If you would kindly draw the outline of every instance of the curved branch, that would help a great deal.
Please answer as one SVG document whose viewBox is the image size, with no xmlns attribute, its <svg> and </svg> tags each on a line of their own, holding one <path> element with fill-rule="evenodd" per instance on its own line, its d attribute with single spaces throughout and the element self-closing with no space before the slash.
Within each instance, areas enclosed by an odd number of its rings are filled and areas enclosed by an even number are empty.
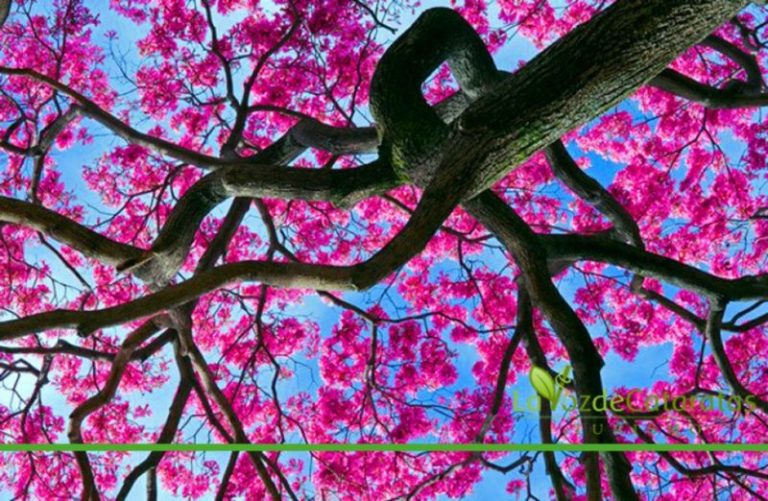
<svg viewBox="0 0 768 501">
<path fill-rule="evenodd" d="M 764 93 L 751 94 L 739 91 L 738 86 L 731 89 L 722 89 L 703 84 L 685 75 L 670 69 L 666 69 L 650 81 L 649 85 L 713 109 L 729 109 L 749 107 L 758 107 L 768 105 L 768 94 Z"/>
<path fill-rule="evenodd" d="M 574 371 L 574 389 L 578 395 L 600 395 L 604 393 L 599 370 L 604 363 L 586 328 L 553 283 L 548 270 L 547 253 L 534 232 L 504 201 L 490 191 L 486 191 L 477 197 L 462 203 L 466 210 L 492 231 L 508 250 L 518 265 L 531 300 L 541 311 L 566 349 Z M 604 453 L 603 457 L 614 497 L 624 500 L 638 499 L 630 478 L 631 467 L 623 453 Z M 610 443 L 615 441 L 604 412 L 588 408 L 579 410 L 585 422 L 591 424 L 583 426 L 584 440 L 590 442 Z M 599 490 L 600 482 L 598 464 L 593 464 L 591 468 L 587 468 L 587 484 L 593 486 L 592 496 Z M 602 432 L 596 432 L 591 423 L 600 423 Z"/>
<path fill-rule="evenodd" d="M 103 388 L 95 395 L 86 400 L 73 410 L 70 416 L 68 435 L 70 442 L 74 444 L 83 444 L 81 426 L 87 416 L 106 404 L 114 397 L 123 374 L 131 358 L 131 353 L 147 339 L 160 329 L 155 321 L 149 321 L 129 334 L 124 341 L 111 366 L 109 375 Z M 99 500 L 99 495 L 94 482 L 93 472 L 86 451 L 79 451 L 74 453 L 81 472 L 83 488 L 82 493 L 82 500 Z"/>
<path fill-rule="evenodd" d="M 736 395 L 743 398 L 752 397 L 752 402 L 764 412 L 768 414 L 768 403 L 756 395 L 744 386 L 739 379 L 727 355 L 723 342 L 721 332 L 721 327 L 725 309 L 724 302 L 718 299 L 714 299 L 710 301 L 710 310 L 704 331 L 712 349 L 713 355 L 717 365 L 726 381 Z"/>
<path fill-rule="evenodd" d="M 193 384 L 188 375 L 181 373 L 180 380 L 176 392 L 169 408 L 168 415 L 160 433 L 156 441 L 157 444 L 171 443 L 175 437 L 183 412 L 192 390 Z M 165 454 L 165 451 L 153 451 L 127 475 L 116 497 L 117 500 L 121 501 L 126 499 L 136 481 L 143 474 L 157 466 Z"/>
<path fill-rule="evenodd" d="M 67 217 L 38 205 L 5 197 L 0 196 L 0 221 L 32 228 L 45 234 L 89 257 L 93 258 L 110 265 L 118 265 L 127 259 L 136 258 L 142 254 L 141 250 L 132 246 L 114 241 L 88 228 L 73 221 Z"/>
<path fill-rule="evenodd" d="M 722 89 L 701 83 L 689 77 L 671 69 L 667 69 L 650 81 L 649 85 L 703 105 L 709 108 L 720 109 L 725 109 L 768 105 L 768 94 L 760 93 L 764 87 L 762 75 L 759 65 L 755 57 L 747 53 L 732 43 L 714 35 L 710 35 L 703 40 L 701 44 L 719 52 L 741 66 L 747 77 L 746 82 L 739 80 L 732 80 L 726 83 Z"/>
<path fill-rule="evenodd" d="M 365 262 L 348 266 L 336 266 L 295 263 L 280 263 L 253 261 L 244 261 L 220 266 L 198 274 L 176 286 L 170 286 L 155 293 L 111 308 L 89 311 L 55 310 L 0 323 L 0 340 L 13 339 L 29 333 L 56 328 L 75 328 L 84 336 L 96 330 L 150 316 L 158 312 L 180 306 L 206 293 L 231 283 L 242 281 L 257 281 L 275 286 L 324 290 L 360 290 L 370 288 L 385 278 L 420 252 L 452 211 L 461 195 L 455 184 L 451 185 L 450 179 L 437 179 L 426 191 L 413 214 L 403 229 L 378 252 Z"/>
<path fill-rule="evenodd" d="M 759 91 L 763 86 L 763 80 L 761 70 L 757 60 L 754 56 L 750 55 L 734 44 L 716 35 L 710 35 L 701 42 L 701 44 L 714 50 L 727 57 L 742 67 L 747 77 L 746 83 L 749 88 L 754 91 Z"/>
<path fill-rule="evenodd" d="M 675 260 L 640 249 L 633 246 L 604 237 L 569 234 L 567 235 L 539 235 L 549 259 L 556 260 L 583 260 L 610 263 L 642 275 L 656 278 L 685 289 L 700 293 L 708 297 L 720 296 L 730 301 L 760 299 L 768 296 L 768 274 L 752 275 L 734 279 L 721 278 Z"/>
<path fill-rule="evenodd" d="M 471 100 L 480 96 L 500 79 L 493 60 L 479 35 L 457 12 L 447 8 L 432 8 L 423 13 L 410 28 L 391 45 L 379 61 L 371 81 L 370 106 L 382 139 L 380 155 L 383 160 L 390 163 L 405 177 L 416 176 L 423 185 L 432 176 L 415 170 L 434 154 L 437 146 L 445 142 L 449 129 L 437 113 L 426 101 L 421 90 L 422 84 L 441 63 L 447 61 L 462 90 Z"/>
<path fill-rule="evenodd" d="M 120 271 L 134 270 L 137 275 L 157 283 L 164 283 L 177 272 L 187 255 L 200 223 L 209 212 L 226 199 L 234 196 L 255 198 L 260 197 L 313 200 L 331 200 L 341 204 L 348 204 L 399 185 L 391 169 L 377 161 L 362 167 L 340 170 L 307 169 L 265 165 L 244 167 L 240 166 L 224 167 L 203 177 L 188 190 L 175 206 L 150 250 L 142 255 L 120 263 L 116 268 Z"/>
<path fill-rule="evenodd" d="M 545 154 L 553 172 L 557 178 L 579 197 L 594 207 L 612 222 L 615 229 L 626 242 L 641 248 L 645 248 L 637 224 L 627 210 L 597 181 L 582 171 L 569 154 L 561 140 L 557 140 L 545 149 Z"/>
</svg>

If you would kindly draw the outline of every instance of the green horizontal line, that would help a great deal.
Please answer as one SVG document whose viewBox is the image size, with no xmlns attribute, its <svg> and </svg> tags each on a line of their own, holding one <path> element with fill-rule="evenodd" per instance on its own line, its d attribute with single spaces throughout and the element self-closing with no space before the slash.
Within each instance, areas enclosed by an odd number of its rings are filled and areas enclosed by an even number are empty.
<svg viewBox="0 0 768 501">
<path fill-rule="evenodd" d="M 500 444 L 454 443 L 450 444 L 424 443 L 398 444 L 335 444 L 331 443 L 315 444 L 163 444 L 146 443 L 126 444 L 97 443 L 79 444 L 60 443 L 48 444 L 15 444 L 0 444 L 0 452 L 64 452 L 87 451 L 198 451 L 205 452 L 236 451 L 283 452 L 468 452 L 529 452 L 544 451 L 567 452 L 594 451 L 602 452 L 613 451 L 662 451 L 666 452 L 685 451 L 704 451 L 708 452 L 729 451 L 768 451 L 768 443 L 750 444 L 717 443 L 713 444 Z"/>
</svg>

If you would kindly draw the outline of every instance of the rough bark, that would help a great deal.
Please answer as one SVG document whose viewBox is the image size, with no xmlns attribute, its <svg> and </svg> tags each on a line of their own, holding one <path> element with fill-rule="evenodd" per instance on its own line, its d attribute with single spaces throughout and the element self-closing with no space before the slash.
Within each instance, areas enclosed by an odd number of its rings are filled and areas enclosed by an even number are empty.
<svg viewBox="0 0 768 501">
<path fill-rule="evenodd" d="M 458 175 L 467 175 L 467 194 L 471 196 L 488 188 L 521 162 L 558 139 L 566 133 L 600 114 L 658 75 L 679 54 L 708 35 L 719 25 L 748 3 L 743 0 L 627 0 L 617 2 L 588 22 L 576 28 L 475 102 L 457 119 L 443 154 L 445 168 Z M 473 165 L 470 173 L 461 172 L 466 168 L 452 165 Z M 453 160 L 457 155 L 463 159 L 460 163 Z"/>
</svg>

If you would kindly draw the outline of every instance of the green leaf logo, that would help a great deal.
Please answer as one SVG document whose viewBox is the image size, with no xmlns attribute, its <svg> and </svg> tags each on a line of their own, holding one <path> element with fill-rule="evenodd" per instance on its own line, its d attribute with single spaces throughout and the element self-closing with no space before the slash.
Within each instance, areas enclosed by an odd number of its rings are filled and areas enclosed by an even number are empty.
<svg viewBox="0 0 768 501">
<path fill-rule="evenodd" d="M 556 387 L 555 381 L 547 371 L 537 366 L 532 366 L 529 375 L 530 382 L 536 392 L 542 397 L 550 401 L 553 405 L 556 405 L 560 393 Z"/>
</svg>

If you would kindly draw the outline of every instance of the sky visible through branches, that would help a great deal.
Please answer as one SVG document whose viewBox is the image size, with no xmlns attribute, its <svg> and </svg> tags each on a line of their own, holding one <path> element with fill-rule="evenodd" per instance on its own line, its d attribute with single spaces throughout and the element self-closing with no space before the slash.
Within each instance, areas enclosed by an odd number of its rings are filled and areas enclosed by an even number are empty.
<svg viewBox="0 0 768 501">
<path fill-rule="evenodd" d="M 371 83 L 386 50 L 431 7 L 455 7 L 493 55 L 500 81 L 613 2 L 592 0 L 465 2 L 300 2 L 52 0 L 14 3 L 2 34 L 0 181 L 1 254 L 0 391 L 1 442 L 154 442 L 170 421 L 169 406 L 186 391 L 173 441 L 205 443 L 247 440 L 254 442 L 474 442 L 542 443 L 542 421 L 552 423 L 551 442 L 765 442 L 767 408 L 723 412 L 683 411 L 632 420 L 624 411 L 599 414 L 529 409 L 517 405 L 536 397 L 528 378 L 532 364 L 557 372 L 573 367 L 577 383 L 584 381 L 589 349 L 577 360 L 562 339 L 562 324 L 539 298 L 507 235 L 484 210 L 462 196 L 423 251 L 366 290 L 352 292 L 305 285 L 283 287 L 278 271 L 301 262 L 344 267 L 371 258 L 415 218 L 432 185 L 397 156 L 398 136 L 382 124 Z M 585 326 L 605 367 L 593 367 L 606 394 L 735 395 L 764 403 L 768 381 L 765 274 L 768 127 L 763 116 L 765 61 L 765 9 L 751 5 L 683 54 L 628 99 L 616 103 L 514 169 L 511 164 L 492 193 L 542 239 L 552 280 L 577 320 Z M 267 476 L 284 497 L 341 499 L 539 497 L 602 495 L 633 500 L 617 486 L 625 474 L 639 494 L 652 499 L 711 497 L 757 499 L 768 491 L 764 453 L 629 453 L 629 474 L 611 457 L 585 454 L 499 453 L 480 454 L 300 453 L 262 454 L 169 452 L 144 474 L 137 474 L 146 452 L 85 454 L 1 453 L 0 499 L 94 496 L 145 499 L 154 481 L 158 498 L 268 497 Z M 133 313 L 111 323 L 53 318 L 50 310 L 101 310 L 164 294 L 173 283 L 189 284 L 243 260 L 272 264 L 152 312 L 153 321 Z M 265 164 L 301 166 L 321 175 L 370 168 L 384 180 L 331 198 L 295 192 L 286 166 L 269 183 L 236 177 L 252 156 Z M 428 101 L 448 123 L 475 100 L 462 81 L 461 111 L 444 111 L 459 85 L 444 64 L 421 87 Z M 109 238 L 109 245 L 70 235 L 67 224 L 34 223 L 41 206 Z M 145 358 L 128 362 L 115 380 L 116 353 L 133 338 L 140 339 L 127 356 L 159 345 Z M 327 141 L 313 119 L 362 134 Z M 206 260 L 241 204 L 243 211 L 219 253 Z M 290 140 L 310 143 L 276 155 L 270 148 L 305 124 Z M 194 200 L 189 193 L 222 172 L 232 175 Z M 590 437 L 582 422 L 611 423 L 609 437 Z M 381 149 L 360 138 L 375 123 L 380 126 Z M 58 120 L 65 124 L 42 154 L 39 147 Z M 88 411 L 90 401 L 115 382 L 114 394 Z M 498 407 L 491 411 L 502 371 L 507 378 Z M 183 218 L 172 219 L 185 200 L 193 200 Z M 650 255 L 664 255 L 671 263 L 647 264 Z M 716 281 L 758 275 L 755 283 Z M 145 141 L 114 120 L 154 137 Z M 187 245 L 182 242 L 188 221 L 195 221 Z M 571 385 L 564 394 L 573 397 L 584 389 Z M 332 285 L 346 282 L 322 275 Z"/>
</svg>

